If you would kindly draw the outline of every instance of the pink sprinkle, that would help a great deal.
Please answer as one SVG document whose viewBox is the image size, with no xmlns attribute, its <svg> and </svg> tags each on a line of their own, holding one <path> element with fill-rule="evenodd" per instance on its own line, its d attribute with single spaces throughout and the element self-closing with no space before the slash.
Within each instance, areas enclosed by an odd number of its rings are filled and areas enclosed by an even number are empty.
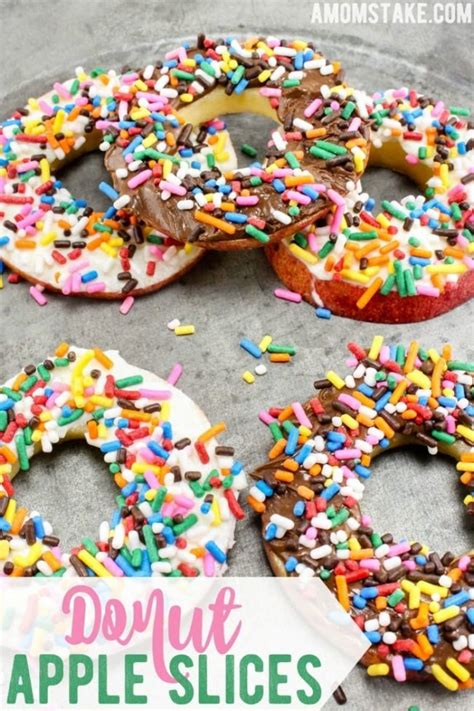
<svg viewBox="0 0 474 711">
<path fill-rule="evenodd" d="M 284 196 L 287 200 L 293 200 L 298 203 L 305 205 L 311 204 L 311 198 L 307 195 L 302 194 L 294 190 L 286 190 Z"/>
<path fill-rule="evenodd" d="M 304 112 L 304 116 L 307 118 L 311 117 L 318 109 L 322 104 L 322 100 L 318 98 L 316 98 L 305 108 Z"/>
<path fill-rule="evenodd" d="M 312 425 L 309 419 L 305 413 L 302 405 L 298 402 L 292 403 L 292 408 L 295 415 L 300 424 L 312 430 Z"/>
<path fill-rule="evenodd" d="M 55 82 L 53 86 L 56 91 L 62 98 L 67 99 L 71 99 L 72 97 L 70 93 L 66 88 L 64 85 L 59 82 Z"/>
<path fill-rule="evenodd" d="M 96 293 L 105 291 L 107 287 L 105 283 L 103 282 L 97 282 L 93 283 L 89 283 L 86 288 L 87 293 Z"/>
<path fill-rule="evenodd" d="M 148 180 L 152 175 L 152 170 L 148 169 L 144 170 L 129 180 L 127 184 L 130 189 L 133 189 L 137 187 Z"/>
<path fill-rule="evenodd" d="M 175 195 L 182 196 L 186 195 L 187 190 L 184 186 L 175 184 L 165 180 L 161 180 L 159 184 L 159 188 L 164 191 L 165 190 L 170 193 Z M 151 171 L 149 171 L 149 172 L 151 176 Z M 139 174 L 143 176 L 143 173 Z M 142 179 L 140 182 L 144 182 Z M 130 187 L 130 182 L 128 184 Z"/>
<path fill-rule="evenodd" d="M 342 460 L 351 459 L 358 459 L 361 455 L 361 451 L 357 448 L 341 450 L 335 451 L 335 457 L 338 459 L 344 459 Z"/>
<path fill-rule="evenodd" d="M 416 570 L 416 568 L 417 566 L 415 561 L 413 560 L 406 560 L 402 562 L 402 564 L 407 570 L 412 571 Z"/>
<path fill-rule="evenodd" d="M 470 563 L 470 557 L 467 555 L 463 555 L 465 556 L 462 556 L 458 563 L 457 567 L 461 569 L 463 571 L 465 571 Z"/>
<path fill-rule="evenodd" d="M 344 214 L 344 206 L 338 206 L 335 211 L 331 224 L 331 232 L 334 234 L 338 234 L 340 230 L 341 225 Z"/>
<path fill-rule="evenodd" d="M 399 543 L 391 546 L 388 551 L 387 554 L 388 557 L 392 557 L 400 555 L 404 553 L 409 552 L 411 547 L 410 544 L 405 542 L 406 543 Z"/>
<path fill-rule="evenodd" d="M 151 245 L 149 249 L 150 249 L 150 252 L 157 260 L 162 261 L 163 259 L 163 251 L 156 245 Z"/>
<path fill-rule="evenodd" d="M 432 111 L 432 117 L 436 117 L 435 118 L 440 116 L 444 109 L 444 102 L 440 101 L 438 101 Z"/>
<path fill-rule="evenodd" d="M 407 92 L 405 88 L 401 88 L 397 90 L 394 90 L 393 93 L 393 97 L 396 98 L 404 98 L 407 94 Z"/>
<path fill-rule="evenodd" d="M 20 173 L 37 168 L 39 164 L 38 161 L 30 161 L 20 164 L 17 168 L 17 172 Z"/>
<path fill-rule="evenodd" d="M 388 345 L 383 345 L 380 352 L 379 358 L 381 363 L 384 364 L 390 359 L 390 349 Z"/>
<path fill-rule="evenodd" d="M 53 109 L 47 102 L 43 100 L 39 100 L 38 103 L 40 109 L 41 109 L 42 113 L 50 117 L 54 114 L 54 110 Z"/>
<path fill-rule="evenodd" d="M 359 562 L 359 566 L 366 569 L 374 571 L 378 571 L 380 568 L 380 561 L 376 559 L 364 559 Z"/>
<path fill-rule="evenodd" d="M 183 372 L 183 368 L 181 364 L 177 363 L 173 366 L 173 367 L 166 381 L 172 385 L 176 385 L 176 384 L 180 378 Z"/>
<path fill-rule="evenodd" d="M 139 77 L 138 73 L 134 72 L 133 73 L 129 73 L 124 75 L 121 77 L 121 81 L 126 84 L 132 84 L 135 80 L 139 78 Z"/>
<path fill-rule="evenodd" d="M 267 411 L 263 410 L 261 410 L 258 415 L 259 419 L 265 424 L 268 425 L 276 421 Z"/>
<path fill-rule="evenodd" d="M 279 97 L 283 94 L 282 93 L 281 89 L 274 88 L 268 87 L 264 87 L 259 90 L 260 94 L 267 97 Z"/>
<path fill-rule="evenodd" d="M 127 296 L 123 301 L 119 309 L 119 310 L 122 315 L 127 315 L 133 306 L 135 300 L 133 296 Z"/>
<path fill-rule="evenodd" d="M 38 305 L 43 306 L 47 304 L 48 302 L 46 298 L 39 288 L 34 286 L 31 286 L 29 290 L 30 294 L 37 303 Z"/>
<path fill-rule="evenodd" d="M 108 556 L 104 559 L 103 564 L 113 576 L 118 577 L 124 577 L 124 571 L 117 565 L 113 559 Z"/>
<path fill-rule="evenodd" d="M 327 194 L 328 198 L 338 206 L 340 207 L 344 207 L 345 205 L 345 201 L 344 199 L 339 193 L 332 189 L 328 189 Z"/>
<path fill-rule="evenodd" d="M 313 232 L 311 232 L 307 234 L 308 242 L 309 247 L 311 252 L 316 253 L 319 251 L 316 234 Z"/>
<path fill-rule="evenodd" d="M 453 416 L 449 414 L 446 418 L 446 422 L 447 432 L 450 434 L 454 434 L 456 430 L 456 422 Z"/>
<path fill-rule="evenodd" d="M 213 557 L 210 553 L 206 552 L 203 561 L 203 567 L 204 573 L 206 577 L 214 577 L 216 573 L 215 569 L 216 567 L 215 559 Z"/>
<path fill-rule="evenodd" d="M 175 503 L 179 506 L 187 510 L 191 510 L 194 506 L 194 500 L 189 497 L 182 495 L 175 495 L 174 498 Z"/>
<path fill-rule="evenodd" d="M 155 475 L 151 470 L 147 470 L 144 474 L 144 477 L 148 485 L 153 489 L 159 489 L 160 485 L 158 480 Z"/>
<path fill-rule="evenodd" d="M 259 200 L 258 195 L 253 195 L 255 196 L 239 196 L 236 198 L 236 202 L 238 205 L 247 206 L 252 206 L 258 204 Z"/>
<path fill-rule="evenodd" d="M 317 536 L 317 529 L 311 526 L 309 527 L 308 527 L 305 533 L 306 537 L 310 540 L 315 540 Z"/>
<path fill-rule="evenodd" d="M 406 682 L 406 672 L 402 656 L 400 655 L 395 655 L 392 659 L 392 663 L 393 675 L 397 682 Z"/>
<path fill-rule="evenodd" d="M 418 157 L 414 155 L 410 154 L 406 154 L 405 159 L 406 157 L 406 161 L 412 165 L 416 165 L 419 161 Z"/>
<path fill-rule="evenodd" d="M 359 117 L 355 117 L 351 122 L 348 129 L 349 132 L 353 132 L 357 131 L 361 124 L 361 120 Z"/>
<path fill-rule="evenodd" d="M 458 658 L 459 663 L 464 664 L 469 664 L 471 661 L 473 657 L 473 653 L 468 649 L 464 649 L 459 653 Z"/>
<path fill-rule="evenodd" d="M 440 293 L 439 289 L 426 284 L 417 284 L 416 287 L 417 293 L 423 295 L 433 297 L 439 297 Z"/>
<path fill-rule="evenodd" d="M 361 402 L 355 398 L 350 395 L 346 394 L 342 393 L 344 394 L 339 395 L 338 400 L 344 404 L 345 404 L 355 411 L 359 410 L 361 406 Z"/>
<path fill-rule="evenodd" d="M 302 300 L 302 296 L 295 292 L 280 288 L 274 289 L 274 294 L 277 298 L 295 303 L 300 303 Z"/>
<path fill-rule="evenodd" d="M 18 222 L 18 227 L 23 228 L 34 224 L 38 221 L 44 218 L 44 214 L 43 211 L 38 211 L 32 213 L 26 218 Z"/>
<path fill-rule="evenodd" d="M 149 399 L 166 400 L 170 399 L 172 394 L 171 391 L 159 390 L 140 388 L 139 390 L 140 396 Z"/>
</svg>

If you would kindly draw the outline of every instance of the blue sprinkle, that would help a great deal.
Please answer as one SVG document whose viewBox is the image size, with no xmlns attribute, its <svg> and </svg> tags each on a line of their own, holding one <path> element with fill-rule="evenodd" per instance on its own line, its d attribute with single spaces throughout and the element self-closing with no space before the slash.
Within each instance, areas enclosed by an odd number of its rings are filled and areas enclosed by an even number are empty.
<svg viewBox="0 0 474 711">
<path fill-rule="evenodd" d="M 109 442 L 106 442 L 100 445 L 100 449 L 102 453 L 107 453 L 117 451 L 123 446 L 119 440 L 113 440 Z"/>
<path fill-rule="evenodd" d="M 247 338 L 240 339 L 239 345 L 251 355 L 256 358 L 261 358 L 262 354 L 261 350 L 254 342 Z"/>
<path fill-rule="evenodd" d="M 287 560 L 285 564 L 285 570 L 290 573 L 294 571 L 298 565 L 298 561 L 295 557 L 291 556 Z"/>
<path fill-rule="evenodd" d="M 209 541 L 205 546 L 205 547 L 215 560 L 221 564 L 225 562 L 227 558 L 226 553 L 213 541 Z"/>
<path fill-rule="evenodd" d="M 315 309 L 315 313 L 318 318 L 329 320 L 331 318 L 332 314 L 332 313 L 329 309 L 321 307 L 319 307 Z"/>
</svg>

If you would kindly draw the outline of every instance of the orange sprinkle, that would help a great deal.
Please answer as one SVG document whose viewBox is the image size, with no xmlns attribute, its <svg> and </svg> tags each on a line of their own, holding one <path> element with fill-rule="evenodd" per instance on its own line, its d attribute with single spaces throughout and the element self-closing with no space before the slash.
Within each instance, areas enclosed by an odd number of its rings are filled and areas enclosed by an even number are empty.
<svg viewBox="0 0 474 711">
<path fill-rule="evenodd" d="M 89 434 L 90 439 L 97 439 L 98 435 L 98 427 L 96 421 L 92 419 L 87 422 L 88 436 Z"/>
<path fill-rule="evenodd" d="M 415 363 L 419 348 L 419 343 L 416 341 L 412 341 L 409 346 L 405 362 L 405 364 L 403 369 L 405 374 L 409 373 L 415 368 Z"/>
<path fill-rule="evenodd" d="M 213 216 L 197 209 L 194 213 L 194 218 L 199 222 L 212 226 L 225 233 L 233 235 L 236 230 L 235 226 Z"/>
<path fill-rule="evenodd" d="M 28 514 L 28 510 L 24 507 L 20 507 L 15 513 L 12 524 L 11 528 L 10 533 L 14 535 L 18 535 Z"/>
<path fill-rule="evenodd" d="M 257 501 L 255 498 L 250 495 L 246 498 L 248 503 L 257 513 L 263 513 L 265 510 L 265 504 L 262 502 Z"/>
<path fill-rule="evenodd" d="M 288 406 L 282 410 L 279 414 L 277 419 L 281 422 L 286 420 L 290 418 L 293 414 L 293 410 L 292 406 Z"/>
<path fill-rule="evenodd" d="M 289 470 L 290 471 L 294 472 L 298 471 L 299 467 L 298 463 L 293 459 L 289 458 L 283 462 L 283 467 Z"/>
<path fill-rule="evenodd" d="M 270 355 L 270 360 L 271 362 L 280 363 L 285 363 L 290 361 L 291 359 L 290 355 L 287 353 L 274 353 Z"/>
<path fill-rule="evenodd" d="M 286 443 L 287 443 L 286 439 L 282 438 L 275 443 L 271 449 L 269 453 L 269 459 L 274 459 L 280 455 L 286 447 Z"/>
<path fill-rule="evenodd" d="M 370 301 L 380 289 L 383 283 L 383 279 L 381 277 L 377 277 L 367 288 L 361 296 L 357 301 L 356 304 L 359 309 L 363 309 Z"/>
<path fill-rule="evenodd" d="M 198 442 L 206 442 L 215 437 L 226 430 L 226 425 L 224 422 L 220 422 L 210 428 L 203 433 L 198 437 Z"/>
<path fill-rule="evenodd" d="M 315 492 L 308 487 L 304 486 L 305 485 L 301 485 L 297 487 L 297 495 L 307 500 L 311 500 L 315 497 Z"/>
<path fill-rule="evenodd" d="M 335 577 L 336 589 L 338 600 L 342 607 L 347 611 L 349 611 L 350 607 L 348 588 L 346 577 L 342 575 L 336 575 Z"/>
<path fill-rule="evenodd" d="M 292 472 L 279 469 L 275 471 L 275 478 L 280 481 L 287 483 L 289 483 L 293 482 L 294 478 L 294 474 Z"/>
</svg>

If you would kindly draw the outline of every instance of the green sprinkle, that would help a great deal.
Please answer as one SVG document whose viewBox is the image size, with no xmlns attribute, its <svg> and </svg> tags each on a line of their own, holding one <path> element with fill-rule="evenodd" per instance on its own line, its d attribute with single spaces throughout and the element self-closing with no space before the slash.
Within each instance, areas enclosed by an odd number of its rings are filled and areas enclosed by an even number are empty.
<svg viewBox="0 0 474 711">
<path fill-rule="evenodd" d="M 423 274 L 423 270 L 421 266 L 417 264 L 413 266 L 413 277 L 415 280 L 419 280 L 422 278 Z"/>
<path fill-rule="evenodd" d="M 443 431 L 437 430 L 435 429 L 431 431 L 431 436 L 441 442 L 449 444 L 453 444 L 457 440 L 454 436 Z"/>
<path fill-rule="evenodd" d="M 245 67 L 243 65 L 239 65 L 232 75 L 231 82 L 233 85 L 237 85 L 240 81 L 244 75 L 245 71 Z"/>
<path fill-rule="evenodd" d="M 19 467 L 21 471 L 28 471 L 30 468 L 30 464 L 26 448 L 26 445 L 23 432 L 15 437 L 15 441 L 18 457 L 19 463 Z"/>
<path fill-rule="evenodd" d="M 408 215 L 403 211 L 393 206 L 391 202 L 384 199 L 381 203 L 382 209 L 388 212 L 395 217 L 401 220 L 405 220 Z"/>
<path fill-rule="evenodd" d="M 72 412 L 69 416 L 63 416 L 58 418 L 57 422 L 59 426 L 64 426 L 70 424 L 75 421 L 81 418 L 84 413 L 83 409 L 78 408 Z"/>
<path fill-rule="evenodd" d="M 454 115 L 464 116 L 465 117 L 470 116 L 470 110 L 467 108 L 454 106 L 450 106 L 452 107 L 449 107 L 449 111 Z"/>
<path fill-rule="evenodd" d="M 212 169 L 215 165 L 215 157 L 213 153 L 208 153 L 206 156 L 206 162 L 209 168 Z"/>
<path fill-rule="evenodd" d="M 350 513 L 349 509 L 345 508 L 343 508 L 332 518 L 331 525 L 333 528 L 340 525 L 346 521 L 349 517 Z"/>
<path fill-rule="evenodd" d="M 343 119 L 347 119 L 351 116 L 354 111 L 356 107 L 356 106 L 355 102 L 349 101 L 344 108 L 341 113 L 341 115 Z"/>
<path fill-rule="evenodd" d="M 296 355 L 296 348 L 292 346 L 280 345 L 272 343 L 268 345 L 267 350 L 268 353 L 284 354 L 288 354 L 292 356 Z"/>
<path fill-rule="evenodd" d="M 456 360 L 452 360 L 447 363 L 448 370 L 459 370 L 463 371 L 474 372 L 474 362 L 468 362 Z"/>
<path fill-rule="evenodd" d="M 336 243 L 329 240 L 322 246 L 323 247 L 319 250 L 318 255 L 321 259 L 326 257 L 334 248 Z"/>
<path fill-rule="evenodd" d="M 401 297 L 405 297 L 407 294 L 405 281 L 402 264 L 400 260 L 394 260 L 395 279 L 395 283 L 398 291 Z"/>
<path fill-rule="evenodd" d="M 299 207 L 295 205 L 288 208 L 288 214 L 293 217 L 297 217 L 299 215 L 300 211 Z"/>
<path fill-rule="evenodd" d="M 32 439 L 32 427 L 28 426 L 24 428 L 23 433 L 24 431 L 25 443 L 28 447 L 29 446 L 33 444 Z"/>
<path fill-rule="evenodd" d="M 143 376 L 139 375 L 131 376 L 117 380 L 115 384 L 118 389 L 123 389 L 130 386 L 141 384 L 143 383 Z"/>
<path fill-rule="evenodd" d="M 409 296 L 416 296 L 417 292 L 415 287 L 413 273 L 409 268 L 404 271 L 405 285 L 406 291 Z"/>
<path fill-rule="evenodd" d="M 4 386 L 0 390 L 1 393 L 7 395 L 8 397 L 16 402 L 18 402 L 22 399 L 22 395 L 21 395 L 17 392 L 9 388 Z"/>
<path fill-rule="evenodd" d="M 310 147 L 309 151 L 314 157 L 323 159 L 324 160 L 328 160 L 333 159 L 334 155 L 328 151 L 326 151 L 317 147 L 317 146 L 314 145 Z"/>
<path fill-rule="evenodd" d="M 157 245 L 162 245 L 163 243 L 163 238 L 160 236 L 155 234 L 151 234 L 147 236 L 146 241 L 149 243 Z"/>
<path fill-rule="evenodd" d="M 21 384 L 20 389 L 22 392 L 26 392 L 32 388 L 38 381 L 38 377 L 34 375 L 32 375 L 29 377 Z"/>
<path fill-rule="evenodd" d="M 307 248 L 308 244 L 308 241 L 302 232 L 297 232 L 293 237 L 293 242 L 303 249 Z"/>
<path fill-rule="evenodd" d="M 286 152 L 284 156 L 285 159 L 288 164 L 292 169 L 296 169 L 300 167 L 300 164 L 298 160 L 295 155 L 291 152 Z"/>
<path fill-rule="evenodd" d="M 105 408 L 97 408 L 92 414 L 92 418 L 96 421 L 102 419 L 103 416 L 105 411 Z"/>
<path fill-rule="evenodd" d="M 279 441 L 279 440 L 283 439 L 283 435 L 277 422 L 271 422 L 269 425 L 269 429 L 275 442 Z"/>
<path fill-rule="evenodd" d="M 151 507 L 153 512 L 159 512 L 165 500 L 167 493 L 167 487 L 162 486 L 157 492 L 153 500 Z"/>
<path fill-rule="evenodd" d="M 0 411 L 0 432 L 4 432 L 8 425 L 8 416 L 6 412 L 6 411 L 1 410 L 3 411 Z"/>
<path fill-rule="evenodd" d="M 369 231 L 367 232 L 349 232 L 349 239 L 355 241 L 369 241 L 377 238 L 377 231 Z"/>
<path fill-rule="evenodd" d="M 284 88 L 291 88 L 295 87 L 300 86 L 300 81 L 297 79 L 287 79 L 283 81 L 282 86 Z"/>
<path fill-rule="evenodd" d="M 147 523 L 142 529 L 143 534 L 147 550 L 151 563 L 158 562 L 159 559 L 157 547 L 153 532 L 151 526 Z"/>
<path fill-rule="evenodd" d="M 254 187 L 261 185 L 263 181 L 262 180 L 260 177 L 256 176 L 252 176 L 249 181 L 251 186 Z"/>
<path fill-rule="evenodd" d="M 142 561 L 143 554 L 142 553 L 142 549 L 138 548 L 132 552 L 131 561 L 131 565 L 136 569 L 141 567 Z"/>
<path fill-rule="evenodd" d="M 42 364 L 40 364 L 37 369 L 40 376 L 43 381 L 48 382 L 50 381 L 51 377 L 51 375 L 48 369 Z"/>
<path fill-rule="evenodd" d="M 120 469 L 120 465 L 118 463 L 114 462 L 109 465 L 109 472 L 114 475 L 121 471 Z"/>
<path fill-rule="evenodd" d="M 394 607 L 403 599 L 404 599 L 404 592 L 401 590 L 396 590 L 387 598 L 387 602 L 389 606 Z"/>
<path fill-rule="evenodd" d="M 185 517 L 181 523 L 177 524 L 173 528 L 175 535 L 180 535 L 196 524 L 198 522 L 198 518 L 196 514 L 192 513 Z"/>
<path fill-rule="evenodd" d="M 332 142 L 318 140 L 315 144 L 316 147 L 335 155 L 344 155 L 348 153 L 348 150 L 344 147 L 337 144 L 331 143 Z"/>
<path fill-rule="evenodd" d="M 418 158 L 421 160 L 425 160 L 427 156 L 427 150 L 425 146 L 421 146 L 418 150 Z"/>
<path fill-rule="evenodd" d="M 266 233 L 252 225 L 246 225 L 245 230 L 246 234 L 247 234 L 254 238 L 258 241 L 262 243 L 269 243 L 270 237 Z"/>
<path fill-rule="evenodd" d="M 393 288 L 395 284 L 396 279 L 394 274 L 390 274 L 382 286 L 380 290 L 380 293 L 385 296 L 388 295 Z"/>
<path fill-rule="evenodd" d="M 256 157 L 257 155 L 257 150 L 252 146 L 248 144 L 242 144 L 240 148 L 240 149 L 242 153 L 251 157 Z"/>
<path fill-rule="evenodd" d="M 195 78 L 194 74 L 181 70 L 174 69 L 173 71 L 172 69 L 172 75 L 178 79 L 182 79 L 186 81 L 193 81 Z"/>
<path fill-rule="evenodd" d="M 206 493 L 199 481 L 188 481 L 189 486 L 193 492 L 196 498 L 202 498 L 205 494 Z"/>
<path fill-rule="evenodd" d="M 199 66 L 199 68 L 205 72 L 207 74 L 213 77 L 215 76 L 215 70 L 212 65 L 205 61 L 202 61 Z"/>
<path fill-rule="evenodd" d="M 289 420 L 285 420 L 282 424 L 283 429 L 289 434 L 291 432 L 295 429 L 297 429 L 295 425 Z"/>
</svg>

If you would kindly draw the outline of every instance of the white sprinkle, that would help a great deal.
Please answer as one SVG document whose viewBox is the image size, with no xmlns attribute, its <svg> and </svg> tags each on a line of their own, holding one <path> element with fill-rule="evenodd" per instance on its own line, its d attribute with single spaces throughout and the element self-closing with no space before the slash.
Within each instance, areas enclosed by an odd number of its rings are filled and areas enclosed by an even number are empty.
<svg viewBox="0 0 474 711">
<path fill-rule="evenodd" d="M 176 318 L 167 323 L 167 327 L 170 331 L 174 331 L 175 329 L 181 325 L 181 323 L 179 319 Z"/>
<path fill-rule="evenodd" d="M 255 368 L 255 373 L 260 376 L 263 375 L 264 375 L 267 373 L 267 369 L 265 365 L 262 363 L 260 364 L 258 364 Z"/>
</svg>

